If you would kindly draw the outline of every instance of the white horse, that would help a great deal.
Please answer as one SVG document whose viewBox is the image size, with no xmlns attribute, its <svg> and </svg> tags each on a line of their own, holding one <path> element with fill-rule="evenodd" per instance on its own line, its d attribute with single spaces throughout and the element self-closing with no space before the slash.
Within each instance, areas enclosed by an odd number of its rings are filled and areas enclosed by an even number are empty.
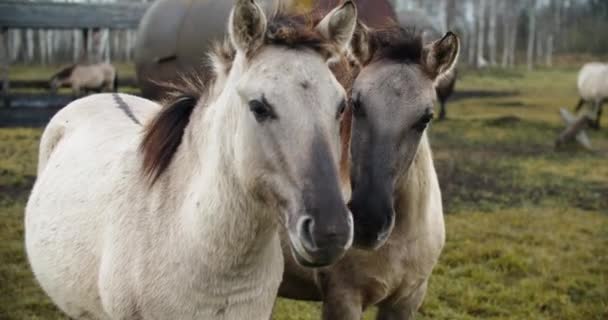
<svg viewBox="0 0 608 320">
<path fill-rule="evenodd" d="M 214 86 L 199 98 L 184 95 L 163 109 L 154 102 L 124 94 L 100 94 L 77 100 L 62 110 L 51 120 L 42 137 L 37 180 L 27 205 L 25 220 L 27 254 L 36 278 L 49 296 L 71 318 L 82 319 L 269 319 L 281 278 L 283 261 L 277 230 L 283 223 L 289 233 L 295 258 L 306 265 L 323 266 L 338 260 L 352 243 L 352 218 L 340 192 L 337 168 L 339 156 L 339 121 L 345 99 L 345 92 L 330 71 L 326 61 L 347 48 L 356 22 L 356 9 L 350 0 L 333 11 L 315 28 L 287 18 L 277 18 L 267 21 L 261 8 L 252 0 L 237 0 L 229 24 L 229 35 L 237 54 L 228 62 L 216 56 L 215 63 L 225 62 L 231 65 L 215 65 L 217 75 Z"/>
<path fill-rule="evenodd" d="M 580 97 L 579 103 L 576 107 L 576 111 L 578 111 L 587 103 L 591 104 L 591 109 L 589 113 L 589 118 L 593 120 L 592 127 L 599 129 L 600 125 L 600 120 L 602 112 L 602 106 L 608 99 L 608 64 L 596 62 L 585 64 L 579 73 L 577 84 Z"/>
</svg>

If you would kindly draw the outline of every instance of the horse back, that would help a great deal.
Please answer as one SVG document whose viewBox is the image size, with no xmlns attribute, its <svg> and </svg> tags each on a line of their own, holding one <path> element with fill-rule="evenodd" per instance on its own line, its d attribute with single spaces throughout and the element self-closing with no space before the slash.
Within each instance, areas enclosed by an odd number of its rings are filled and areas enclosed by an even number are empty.
<svg viewBox="0 0 608 320">
<path fill-rule="evenodd" d="M 608 64 L 595 62 L 585 64 L 579 73 L 577 83 L 580 96 L 585 100 L 600 100 L 608 98 Z"/>
<path fill-rule="evenodd" d="M 98 94 L 79 99 L 69 104 L 57 113 L 51 120 L 45 129 L 41 138 L 39 154 L 38 172 L 39 176 L 46 166 L 46 164 L 57 146 L 68 138 L 75 136 L 79 139 L 89 139 L 93 144 L 96 139 L 110 139 L 105 136 L 119 132 L 128 135 L 139 134 L 144 124 L 148 122 L 160 109 L 159 104 L 137 97 L 124 94 Z"/>
</svg>

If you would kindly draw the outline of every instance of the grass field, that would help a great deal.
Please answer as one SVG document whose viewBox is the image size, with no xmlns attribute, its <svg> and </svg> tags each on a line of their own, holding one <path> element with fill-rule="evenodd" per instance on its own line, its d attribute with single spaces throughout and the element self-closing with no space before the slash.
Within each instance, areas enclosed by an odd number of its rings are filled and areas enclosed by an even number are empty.
<svg viewBox="0 0 608 320">
<path fill-rule="evenodd" d="M 557 112 L 558 107 L 574 105 L 577 99 L 575 87 L 576 70 L 561 69 L 532 72 L 487 70 L 462 72 L 458 90 L 487 92 L 486 98 L 472 97 L 458 100 L 449 105 L 449 120 L 434 124 L 431 130 L 431 140 L 443 191 L 448 234 L 446 247 L 431 280 L 428 294 L 417 319 L 608 319 L 608 116 L 604 120 L 605 128 L 598 132 L 590 132 L 595 152 L 582 151 L 573 145 L 562 151 L 553 151 L 553 141 L 563 126 Z M 23 250 L 23 207 L 35 176 L 37 145 L 41 129 L 0 129 L 0 319 L 64 319 L 38 287 L 30 272 Z M 319 305 L 280 300 L 277 305 L 274 319 L 283 320 L 319 319 Z"/>
</svg>

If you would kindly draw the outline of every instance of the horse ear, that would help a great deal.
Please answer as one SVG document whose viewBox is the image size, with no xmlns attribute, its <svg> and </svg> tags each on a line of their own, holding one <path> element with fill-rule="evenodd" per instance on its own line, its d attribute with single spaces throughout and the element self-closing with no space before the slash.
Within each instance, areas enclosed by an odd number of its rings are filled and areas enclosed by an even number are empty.
<svg viewBox="0 0 608 320">
<path fill-rule="evenodd" d="M 432 77 L 434 79 L 441 77 L 452 70 L 455 66 L 457 62 L 460 49 L 460 41 L 457 35 L 449 31 L 443 38 L 425 46 L 423 50 L 423 65 Z"/>
<path fill-rule="evenodd" d="M 325 16 L 318 24 L 316 28 L 326 39 L 337 45 L 341 51 L 345 51 L 349 45 L 354 33 L 357 21 L 357 10 L 355 4 L 349 0 L 334 9 Z"/>
<path fill-rule="evenodd" d="M 261 7 L 257 4 L 255 0 L 237 0 L 230 16 L 229 25 L 229 33 L 231 41 L 236 49 L 247 54 L 259 48 L 263 43 L 267 26 L 267 19 Z"/>
<path fill-rule="evenodd" d="M 359 20 L 356 25 L 354 33 L 351 42 L 351 51 L 354 57 L 363 65 L 371 59 L 372 53 L 370 42 L 370 35 L 369 28 L 361 22 Z"/>
</svg>

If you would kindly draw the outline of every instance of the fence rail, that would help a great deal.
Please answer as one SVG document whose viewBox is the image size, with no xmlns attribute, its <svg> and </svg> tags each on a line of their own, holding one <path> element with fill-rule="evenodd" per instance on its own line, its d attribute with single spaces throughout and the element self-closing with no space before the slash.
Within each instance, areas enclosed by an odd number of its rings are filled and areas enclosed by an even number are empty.
<svg viewBox="0 0 608 320">
<path fill-rule="evenodd" d="M 0 0 L 0 28 L 64 29 L 85 29 L 89 28 L 112 29 L 135 29 L 150 4 L 144 3 L 71 3 L 41 2 L 5 1 Z"/>
<path fill-rule="evenodd" d="M 11 90 L 22 89 L 50 89 L 49 80 L 43 80 L 37 79 L 35 80 L 13 80 L 9 81 L 9 85 Z M 137 87 L 137 80 L 134 78 L 119 78 L 118 83 L 119 87 Z"/>
</svg>

